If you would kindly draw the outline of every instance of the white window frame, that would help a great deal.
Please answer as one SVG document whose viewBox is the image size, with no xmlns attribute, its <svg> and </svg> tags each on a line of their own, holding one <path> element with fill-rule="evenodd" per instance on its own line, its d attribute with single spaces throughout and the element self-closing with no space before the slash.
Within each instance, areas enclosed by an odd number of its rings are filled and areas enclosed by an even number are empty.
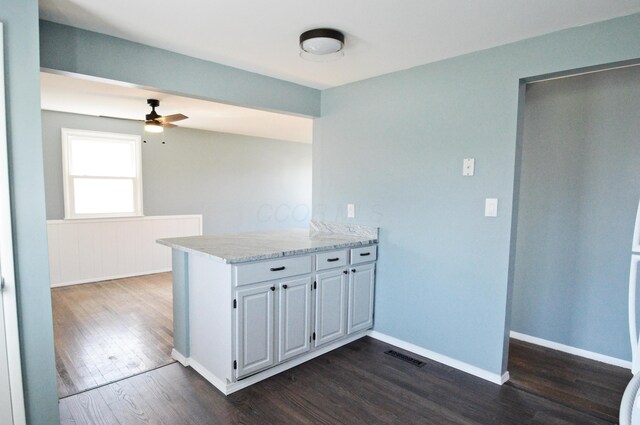
<svg viewBox="0 0 640 425">
<path fill-rule="evenodd" d="M 141 137 L 138 135 L 134 135 L 96 131 L 62 128 L 61 132 L 62 148 L 63 182 L 65 219 L 99 218 L 120 217 L 136 217 L 143 216 L 142 178 L 141 161 Z M 69 174 L 70 148 L 70 141 L 75 138 L 79 138 L 104 141 L 111 141 L 116 140 L 120 142 L 128 142 L 134 145 L 134 150 L 136 157 L 136 177 L 132 178 L 133 182 L 134 198 L 134 213 L 101 213 L 79 214 L 75 213 L 74 204 L 74 200 L 73 179 L 77 177 L 86 178 L 96 178 L 96 176 L 73 176 Z M 118 177 L 110 177 L 106 176 L 98 178 L 106 178 L 121 179 Z"/>
</svg>

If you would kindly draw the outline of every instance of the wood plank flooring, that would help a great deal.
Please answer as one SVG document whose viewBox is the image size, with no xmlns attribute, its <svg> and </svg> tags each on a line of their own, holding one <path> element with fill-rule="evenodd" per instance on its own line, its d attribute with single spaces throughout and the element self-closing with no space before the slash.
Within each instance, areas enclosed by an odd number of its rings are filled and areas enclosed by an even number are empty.
<svg viewBox="0 0 640 425">
<path fill-rule="evenodd" d="M 628 369 L 613 366 L 517 340 L 511 338 L 508 369 L 510 373 L 510 385 L 528 392 L 548 398 L 573 408 L 607 420 L 616 424 L 619 416 L 619 407 L 625 387 L 631 379 L 632 375 Z"/>
<path fill-rule="evenodd" d="M 61 398 L 174 362 L 170 355 L 173 344 L 171 273 L 151 275 L 55 288 L 51 290 L 52 296 L 56 360 L 58 376 L 58 393 Z"/>
<path fill-rule="evenodd" d="M 415 355 L 367 337 L 226 397 L 193 371 L 176 363 L 90 391 L 60 400 L 61 424 L 118 424 L 123 425 L 145 423 L 178 424 L 376 424 L 566 424 L 605 425 L 607 421 L 507 385 L 499 386 L 427 359 L 424 367 L 420 368 L 385 354 L 391 348 L 411 356 Z"/>
<path fill-rule="evenodd" d="M 182 367 L 170 358 L 172 343 L 171 275 L 166 273 L 52 289 L 61 422 L 65 424 L 130 424 L 147 423 L 180 424 L 513 424 L 608 424 L 617 422 L 619 404 L 624 388 L 631 377 L 629 371 L 514 340 L 511 341 L 509 365 L 512 382 L 501 387 L 427 359 L 422 369 L 383 353 L 390 349 L 419 358 L 415 355 L 370 338 L 362 339 L 239 392 L 226 397 L 191 369 Z"/>
</svg>

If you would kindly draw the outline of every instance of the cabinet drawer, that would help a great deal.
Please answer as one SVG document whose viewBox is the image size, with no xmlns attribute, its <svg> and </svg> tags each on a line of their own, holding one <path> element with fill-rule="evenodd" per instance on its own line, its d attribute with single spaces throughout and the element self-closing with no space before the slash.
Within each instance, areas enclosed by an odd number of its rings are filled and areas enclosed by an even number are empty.
<svg viewBox="0 0 640 425">
<path fill-rule="evenodd" d="M 249 284 L 292 276 L 311 273 L 311 256 L 301 256 L 303 257 L 282 258 L 234 266 L 235 281 L 237 286 L 245 285 Z"/>
<path fill-rule="evenodd" d="M 377 260 L 377 245 L 371 245 L 364 247 L 351 249 L 351 253 L 350 264 L 358 264 Z"/>
<path fill-rule="evenodd" d="M 316 270 L 318 271 L 340 267 L 347 265 L 347 258 L 348 254 L 347 250 L 341 250 L 339 251 L 331 251 L 329 252 L 316 254 Z"/>
</svg>

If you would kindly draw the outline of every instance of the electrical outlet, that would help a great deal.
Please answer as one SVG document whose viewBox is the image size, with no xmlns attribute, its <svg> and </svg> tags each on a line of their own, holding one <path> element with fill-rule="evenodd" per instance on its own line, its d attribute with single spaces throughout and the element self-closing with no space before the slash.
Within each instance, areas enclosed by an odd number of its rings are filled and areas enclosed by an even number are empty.
<svg viewBox="0 0 640 425">
<path fill-rule="evenodd" d="M 353 204 L 347 204 L 347 218 L 355 218 L 355 205 Z"/>
<path fill-rule="evenodd" d="M 486 198 L 485 201 L 485 216 L 488 217 L 497 217 L 498 213 L 498 199 L 496 198 Z"/>
</svg>

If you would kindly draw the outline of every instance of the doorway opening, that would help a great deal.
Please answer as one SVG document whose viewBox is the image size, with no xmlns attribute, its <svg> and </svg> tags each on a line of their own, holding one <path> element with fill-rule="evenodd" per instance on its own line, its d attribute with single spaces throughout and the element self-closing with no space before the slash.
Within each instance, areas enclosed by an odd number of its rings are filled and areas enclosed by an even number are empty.
<svg viewBox="0 0 640 425">
<path fill-rule="evenodd" d="M 624 389 L 631 377 L 627 305 L 630 249 L 640 192 L 640 143 L 640 66 L 612 69 L 527 84 L 523 112 L 516 238 L 511 302 L 510 341 L 508 364 L 511 385 L 615 422 Z"/>
<path fill-rule="evenodd" d="M 173 363 L 173 301 L 171 248 L 155 243 L 158 239 L 308 226 L 311 213 L 311 144 L 313 119 L 258 110 L 186 97 L 83 76 L 42 72 L 41 76 L 43 145 L 50 274 L 59 398 L 64 398 Z M 149 111 L 147 99 L 159 99 L 158 113 L 165 115 L 184 114 L 187 118 L 179 121 L 179 129 L 170 126 L 161 133 L 144 132 L 145 116 Z M 107 205 L 106 198 L 119 200 L 97 214 L 91 208 Z M 106 189 L 119 191 L 132 196 L 106 196 Z M 117 209 L 122 205 L 136 205 L 140 208 L 124 211 Z M 101 184 L 87 186 L 87 179 Z M 82 161 L 83 166 L 71 169 Z M 88 195 L 79 202 L 79 195 Z"/>
</svg>

